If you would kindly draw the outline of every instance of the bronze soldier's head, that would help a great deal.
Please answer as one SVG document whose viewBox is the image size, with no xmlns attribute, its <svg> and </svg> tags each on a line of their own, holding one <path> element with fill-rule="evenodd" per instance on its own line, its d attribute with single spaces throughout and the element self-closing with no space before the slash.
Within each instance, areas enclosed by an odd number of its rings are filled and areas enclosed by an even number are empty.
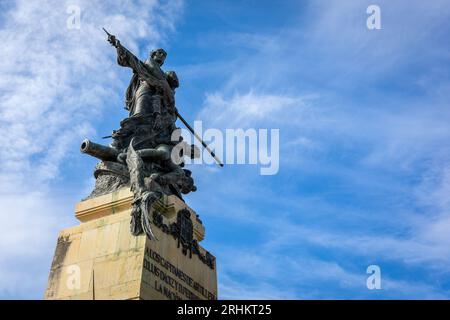
<svg viewBox="0 0 450 320">
<path fill-rule="evenodd" d="M 167 56 L 167 54 L 165 50 L 161 48 L 153 50 L 150 53 L 150 58 L 152 59 L 160 65 L 158 66 L 162 66 Z"/>
</svg>

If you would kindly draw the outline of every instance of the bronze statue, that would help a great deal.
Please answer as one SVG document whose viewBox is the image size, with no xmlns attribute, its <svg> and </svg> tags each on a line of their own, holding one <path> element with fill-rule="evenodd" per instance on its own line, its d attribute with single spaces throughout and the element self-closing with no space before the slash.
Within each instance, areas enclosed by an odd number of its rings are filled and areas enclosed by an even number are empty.
<svg viewBox="0 0 450 320">
<path fill-rule="evenodd" d="M 182 195 L 196 190 L 193 179 L 189 170 L 184 169 L 183 157 L 187 156 L 193 158 L 199 152 L 196 147 L 187 145 L 177 131 L 176 121 L 178 117 L 203 144 L 221 166 L 223 165 L 220 161 L 180 115 L 175 106 L 175 90 L 179 85 L 178 77 L 174 71 L 164 72 L 161 68 L 167 56 L 166 52 L 162 49 L 153 50 L 145 62 L 141 61 L 120 43 L 115 37 L 104 30 L 108 35 L 108 41 L 117 49 L 117 61 L 119 65 L 132 68 L 133 74 L 125 95 L 125 107 L 129 112 L 129 116 L 121 121 L 119 129 L 113 131 L 111 137 L 113 141 L 109 146 L 100 145 L 87 140 L 82 142 L 81 151 L 98 158 L 102 161 L 97 165 L 94 174 L 96 181 L 95 188 L 89 197 L 93 197 L 111 192 L 125 186 L 129 186 L 134 194 L 131 223 L 131 233 L 137 236 L 143 232 L 150 238 L 154 238 L 150 225 L 149 207 L 164 195 L 174 195 L 182 199 Z"/>
</svg>

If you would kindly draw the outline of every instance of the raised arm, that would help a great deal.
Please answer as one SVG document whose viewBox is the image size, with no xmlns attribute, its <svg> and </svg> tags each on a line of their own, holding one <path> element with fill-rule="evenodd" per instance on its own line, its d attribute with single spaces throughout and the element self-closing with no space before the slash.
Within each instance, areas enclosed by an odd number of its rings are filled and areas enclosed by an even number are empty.
<svg viewBox="0 0 450 320">
<path fill-rule="evenodd" d="M 126 67 L 130 67 L 135 72 L 139 74 L 148 73 L 145 66 L 143 62 L 141 61 L 132 53 L 126 48 L 120 44 L 121 43 L 117 40 L 116 44 L 117 54 L 117 61 L 119 65 Z"/>
<path fill-rule="evenodd" d="M 163 85 L 160 80 L 153 76 L 145 64 L 140 60 L 130 51 L 122 45 L 118 39 L 113 35 L 109 33 L 104 29 L 108 36 L 108 42 L 117 49 L 117 61 L 119 65 L 126 67 L 130 67 L 134 73 L 138 74 L 139 78 L 145 81 L 151 85 L 157 87 L 162 87 Z"/>
</svg>

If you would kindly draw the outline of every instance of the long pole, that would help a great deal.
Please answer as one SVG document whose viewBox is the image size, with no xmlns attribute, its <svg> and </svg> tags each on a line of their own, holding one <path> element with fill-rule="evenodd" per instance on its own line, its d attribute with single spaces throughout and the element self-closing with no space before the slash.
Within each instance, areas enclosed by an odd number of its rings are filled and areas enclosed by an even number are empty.
<svg viewBox="0 0 450 320">
<path fill-rule="evenodd" d="M 223 167 L 224 166 L 220 159 L 215 155 L 215 154 L 202 139 L 187 122 L 178 112 L 177 110 L 176 113 L 177 116 L 183 123 L 188 129 L 197 139 L 210 154 L 215 159 L 219 166 Z"/>
</svg>

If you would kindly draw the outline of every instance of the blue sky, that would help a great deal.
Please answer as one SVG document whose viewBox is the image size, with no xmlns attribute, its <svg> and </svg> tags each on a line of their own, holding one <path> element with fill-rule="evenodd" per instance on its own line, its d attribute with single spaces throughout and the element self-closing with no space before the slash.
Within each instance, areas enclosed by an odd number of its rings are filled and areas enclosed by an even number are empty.
<svg viewBox="0 0 450 320">
<path fill-rule="evenodd" d="M 276 176 L 260 176 L 258 166 L 232 165 L 219 169 L 213 165 L 191 165 L 198 191 L 186 197 L 187 203 L 200 214 L 207 232 L 203 245 L 218 257 L 219 298 L 330 299 L 446 299 L 450 297 L 450 154 L 448 143 L 450 136 L 450 48 L 448 40 L 450 9 L 449 1 L 367 1 L 363 0 L 295 1 L 118 1 L 114 3 L 82 1 L 0 1 L 0 126 L 2 130 L 0 157 L 0 298 L 42 298 L 59 229 L 77 224 L 73 216 L 74 205 L 92 190 L 95 160 L 79 154 L 79 142 L 86 137 L 99 142 L 126 116 L 122 100 L 131 72 L 115 64 L 115 53 L 106 41 L 101 26 L 118 36 L 122 43 L 143 58 L 155 47 L 164 47 L 169 53 L 164 69 L 177 71 L 181 84 L 176 96 L 178 108 L 188 121 L 202 120 L 204 128 L 280 128 L 280 170 Z M 374 263 L 382 269 L 382 290 L 368 290 L 366 268 Z M 382 30 L 368 30 L 366 8 L 373 3 L 381 7 Z M 66 29 L 67 7 L 76 4 L 81 10 L 80 29 Z"/>
</svg>

